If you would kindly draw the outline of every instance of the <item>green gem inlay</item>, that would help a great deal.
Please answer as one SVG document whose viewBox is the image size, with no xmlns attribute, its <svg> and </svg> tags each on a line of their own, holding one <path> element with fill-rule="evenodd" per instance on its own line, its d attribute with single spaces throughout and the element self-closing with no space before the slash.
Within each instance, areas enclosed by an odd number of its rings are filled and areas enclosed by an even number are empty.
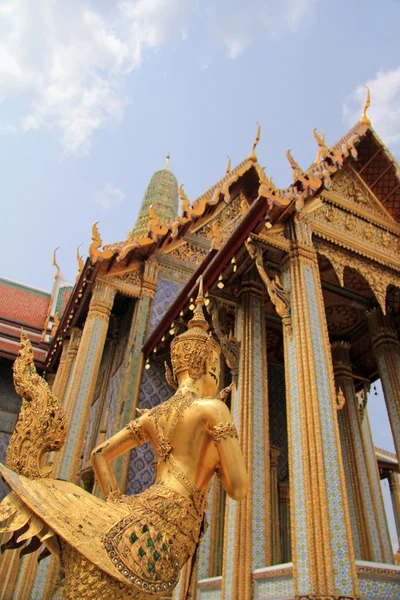
<svg viewBox="0 0 400 600">
<path fill-rule="evenodd" d="M 149 547 L 153 546 L 153 541 L 150 537 L 147 542 L 147 543 Z"/>
<path fill-rule="evenodd" d="M 138 552 L 141 558 L 142 557 L 145 555 L 145 552 L 143 548 L 141 546 L 138 551 Z"/>
<path fill-rule="evenodd" d="M 160 554 L 156 551 L 155 553 L 154 551 L 154 556 L 155 560 L 158 560 L 160 558 Z"/>
<path fill-rule="evenodd" d="M 162 546 L 163 551 L 166 552 L 167 550 L 167 545 L 164 543 Z"/>
<path fill-rule="evenodd" d="M 132 544 L 136 542 L 138 538 L 138 536 L 134 533 L 132 533 L 130 537 L 131 542 Z"/>
<path fill-rule="evenodd" d="M 149 570 L 152 571 L 154 567 L 154 566 L 153 564 L 149 562 L 148 565 Z"/>
<path fill-rule="evenodd" d="M 161 540 L 162 539 L 162 535 L 160 532 L 157 537 L 157 540 Z"/>
<path fill-rule="evenodd" d="M 144 525 L 142 529 L 142 532 L 145 533 L 148 531 L 148 526 L 146 525 Z"/>
</svg>

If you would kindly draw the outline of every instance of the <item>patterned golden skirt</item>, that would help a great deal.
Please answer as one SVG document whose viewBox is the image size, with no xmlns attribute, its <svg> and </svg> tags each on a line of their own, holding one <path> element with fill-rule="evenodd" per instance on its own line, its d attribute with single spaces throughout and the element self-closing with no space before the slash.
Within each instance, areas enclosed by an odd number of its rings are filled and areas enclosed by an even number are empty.
<svg viewBox="0 0 400 600">
<path fill-rule="evenodd" d="M 15 534 L 17 539 L 21 527 L 25 527 L 25 538 L 32 530 L 32 537 L 37 536 L 54 553 L 61 547 L 60 558 L 64 573 L 62 584 L 62 597 L 66 599 L 100 599 L 104 598 L 145 600 L 170 596 L 179 579 L 181 568 L 194 553 L 199 538 L 204 515 L 191 500 L 167 486 L 156 484 L 140 494 L 106 502 L 99 499 L 70 483 L 49 479 L 32 480 L 16 474 L 0 464 L 0 470 L 13 492 L 0 503 L 0 521 L 14 517 L 10 526 L 5 529 Z"/>
</svg>

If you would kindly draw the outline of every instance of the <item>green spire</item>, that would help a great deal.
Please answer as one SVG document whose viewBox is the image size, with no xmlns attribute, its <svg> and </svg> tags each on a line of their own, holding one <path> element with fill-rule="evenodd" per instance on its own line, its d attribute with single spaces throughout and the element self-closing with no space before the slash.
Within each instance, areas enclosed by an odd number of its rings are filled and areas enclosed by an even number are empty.
<svg viewBox="0 0 400 600">
<path fill-rule="evenodd" d="M 169 156 L 168 154 L 164 168 L 154 173 L 144 195 L 137 220 L 133 230 L 130 231 L 129 236 L 135 238 L 146 234 L 148 230 L 149 214 L 149 209 L 152 204 L 154 211 L 161 223 L 166 223 L 176 218 L 178 213 L 178 183 L 175 177 L 168 167 Z"/>
</svg>

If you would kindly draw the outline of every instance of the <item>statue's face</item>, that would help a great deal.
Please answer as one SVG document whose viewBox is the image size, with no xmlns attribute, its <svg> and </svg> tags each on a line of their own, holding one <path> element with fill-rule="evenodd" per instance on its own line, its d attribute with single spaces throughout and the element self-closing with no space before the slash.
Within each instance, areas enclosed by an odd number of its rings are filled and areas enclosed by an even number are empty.
<svg viewBox="0 0 400 600">
<path fill-rule="evenodd" d="M 218 389 L 219 389 L 220 377 L 220 358 L 219 354 L 216 350 L 212 349 L 211 354 L 207 360 L 206 365 L 205 374 L 202 376 L 203 390 L 205 396 L 215 396 Z"/>
</svg>

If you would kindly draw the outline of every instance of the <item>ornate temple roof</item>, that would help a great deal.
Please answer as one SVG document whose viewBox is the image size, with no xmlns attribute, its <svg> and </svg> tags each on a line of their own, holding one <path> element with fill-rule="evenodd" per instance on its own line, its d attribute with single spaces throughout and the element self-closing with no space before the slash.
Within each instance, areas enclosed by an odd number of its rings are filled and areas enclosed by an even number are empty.
<svg viewBox="0 0 400 600">
<path fill-rule="evenodd" d="M 49 334 L 54 324 L 54 318 L 49 323 L 50 313 L 61 315 L 66 306 L 72 290 L 72 286 L 62 279 L 59 280 L 60 285 L 56 285 L 52 293 L 7 279 L 0 278 L 0 356 L 13 360 L 18 354 L 20 341 L 21 327 L 27 332 L 32 342 L 35 358 L 39 367 L 43 365 L 48 349 L 49 339 L 43 340 L 48 327 Z"/>
<path fill-rule="evenodd" d="M 0 278 L 0 356 L 13 360 L 18 354 L 21 328 L 27 331 L 33 346 L 35 359 L 40 363 L 44 362 L 48 346 L 41 343 L 41 338 L 49 307 L 51 294 L 45 291 L 6 279 Z"/>
<path fill-rule="evenodd" d="M 169 223 L 177 217 L 178 211 L 178 183 L 173 173 L 169 170 L 168 165 L 169 156 L 167 157 L 166 164 L 164 168 L 154 173 L 144 195 L 136 223 L 129 235 L 130 238 L 137 238 L 148 233 L 149 221 L 149 214 L 152 210 L 153 217 L 159 220 L 161 224 Z"/>
<path fill-rule="evenodd" d="M 32 325 L 38 328 L 42 329 L 46 318 L 51 293 L 6 279 L 0 278 L 0 317 L 4 317 L 14 321 L 19 325 Z"/>
</svg>

